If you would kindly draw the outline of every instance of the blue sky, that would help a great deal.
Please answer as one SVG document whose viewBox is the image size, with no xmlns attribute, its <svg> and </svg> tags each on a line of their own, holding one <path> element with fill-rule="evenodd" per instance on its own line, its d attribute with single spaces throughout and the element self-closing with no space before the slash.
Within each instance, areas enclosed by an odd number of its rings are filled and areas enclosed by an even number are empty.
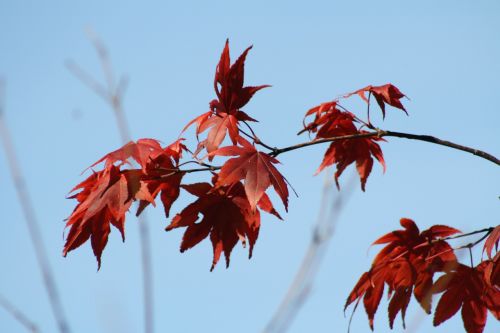
<svg viewBox="0 0 500 333">
<path fill-rule="evenodd" d="M 255 45 L 248 57 L 245 78 L 248 85 L 270 84 L 274 87 L 260 91 L 244 110 L 261 121 L 255 128 L 263 139 L 280 147 L 304 140 L 295 136 L 307 108 L 370 84 L 394 83 L 412 99 L 404 102 L 411 116 L 390 108 L 385 121 L 375 115 L 375 121 L 382 128 L 419 134 L 429 134 L 500 155 L 498 92 L 500 88 L 500 3 L 496 1 L 261 1 L 141 1 L 1 1 L 0 6 L 0 73 L 6 81 L 6 118 L 24 172 L 67 315 L 74 332 L 140 332 L 142 328 L 142 298 L 138 225 L 133 215 L 127 221 L 125 244 L 113 229 L 99 273 L 89 243 L 62 259 L 64 221 L 75 205 L 65 197 L 70 189 L 83 179 L 81 172 L 104 154 L 121 146 L 114 118 L 107 105 L 69 73 L 64 64 L 69 58 L 103 81 L 97 56 L 84 31 L 90 26 L 107 45 L 115 72 L 126 74 L 130 81 L 124 103 L 133 138 L 152 137 L 167 143 L 176 139 L 181 128 L 192 118 L 208 110 L 208 103 L 213 97 L 213 73 L 225 40 L 230 39 L 233 58 L 251 44 Z M 345 332 L 348 325 L 342 311 L 345 298 L 362 272 L 368 269 L 376 249 L 367 250 L 370 243 L 379 236 L 398 227 L 400 217 L 413 218 L 423 229 L 434 224 L 449 224 L 467 232 L 498 223 L 500 173 L 494 164 L 471 155 L 424 143 L 391 138 L 382 146 L 387 164 L 386 174 L 376 164 L 363 194 L 358 187 L 342 211 L 341 218 L 308 301 L 290 327 L 289 332 Z M 163 232 L 167 222 L 161 209 L 148 209 L 153 255 L 155 299 L 155 325 L 158 332 L 261 332 L 282 298 L 304 254 L 320 204 L 323 176 L 312 177 L 326 147 L 316 147 L 280 156 L 281 169 L 300 195 L 292 199 L 284 223 L 266 215 L 252 260 L 247 260 L 246 250 L 236 247 L 228 271 L 221 264 L 210 274 L 211 246 L 207 241 L 181 255 L 178 248 L 183 231 Z M 0 176 L 2 216 L 0 227 L 0 293 L 25 312 L 45 332 L 55 332 L 55 326 L 3 151 L 0 155 Z M 417 332 L 449 332 L 463 329 L 459 315 L 434 330 L 431 317 L 424 317 Z M 23 328 L 0 308 L 0 332 L 24 332 Z M 389 332 L 385 303 L 381 305 L 375 322 L 376 332 Z M 363 332 L 369 330 L 365 313 L 359 308 L 350 331 Z M 412 299 L 407 321 L 415 321 L 421 311 Z M 175 214 L 193 199 L 184 194 L 172 209 Z M 490 314 L 485 332 L 498 332 L 499 326 Z M 190 147 L 195 146 L 194 132 L 188 132 Z M 340 181 L 346 185 L 352 167 Z"/>
</svg>

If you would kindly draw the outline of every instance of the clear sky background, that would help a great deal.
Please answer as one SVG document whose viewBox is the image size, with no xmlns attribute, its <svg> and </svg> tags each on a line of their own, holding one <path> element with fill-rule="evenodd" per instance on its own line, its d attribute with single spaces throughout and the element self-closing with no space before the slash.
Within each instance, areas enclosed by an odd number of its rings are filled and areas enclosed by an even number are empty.
<svg viewBox="0 0 500 333">
<path fill-rule="evenodd" d="M 109 332 L 131 333 L 143 331 L 141 266 L 137 219 L 128 216 L 125 244 L 116 230 L 112 231 L 99 273 L 89 243 L 62 258 L 64 219 L 72 212 L 75 202 L 64 198 L 73 186 L 84 179 L 80 172 L 106 153 L 122 145 L 111 109 L 64 68 L 69 58 L 103 81 L 96 54 L 84 31 L 90 26 L 107 45 L 116 73 L 124 73 L 131 79 L 124 102 L 133 138 L 152 137 L 168 143 L 176 139 L 181 128 L 194 117 L 208 110 L 208 102 L 214 97 L 212 76 L 226 38 L 230 39 L 233 59 L 252 43 L 254 47 L 247 59 L 246 84 L 270 84 L 274 87 L 260 91 L 244 110 L 261 121 L 255 128 L 263 139 L 280 147 L 305 140 L 296 136 L 306 109 L 367 85 L 392 82 L 412 99 L 404 102 L 411 116 L 390 108 L 384 123 L 378 113 L 374 119 L 381 128 L 432 135 L 500 155 L 500 1 L 486 1 L 234 1 L 0 1 L 0 74 L 6 79 L 6 117 L 36 211 L 67 316 L 74 332 L 94 333 Z M 466 232 L 498 224 L 500 172 L 496 165 L 468 154 L 429 144 L 393 138 L 382 145 L 387 164 L 386 173 L 376 164 L 363 194 L 358 185 L 343 213 L 307 303 L 290 327 L 290 332 L 346 332 L 348 320 L 342 313 L 344 301 L 359 276 L 368 269 L 377 247 L 367 252 L 370 243 L 379 236 L 399 227 L 400 217 L 413 218 L 422 229 L 435 224 L 450 224 Z M 312 177 L 327 146 L 319 146 L 280 156 L 281 169 L 301 196 L 291 198 L 289 214 L 284 213 L 285 223 L 264 215 L 260 236 L 251 261 L 239 244 L 233 252 L 229 270 L 221 263 L 210 273 L 212 254 L 209 240 L 181 255 L 178 249 L 183 230 L 164 232 L 167 222 L 161 208 L 148 210 L 153 252 L 156 332 L 260 332 L 271 317 L 289 285 L 307 247 L 320 204 L 323 176 Z M 24 311 L 46 333 L 56 329 L 3 150 L 0 154 L 0 264 L 0 294 Z M 433 330 L 431 316 L 426 316 L 416 332 L 457 332 L 463 328 L 460 315 Z M 24 332 L 23 328 L 0 308 L 0 333 Z M 385 299 L 376 316 L 375 332 L 389 332 Z M 351 332 L 369 331 L 365 311 L 360 307 L 353 321 Z M 422 312 L 413 298 L 406 321 L 414 323 Z M 175 214 L 193 199 L 185 192 L 171 210 Z M 490 314 L 485 332 L 499 332 L 500 326 Z M 189 147 L 196 145 L 192 130 L 187 134 Z M 401 331 L 401 320 L 397 318 L 394 331 Z M 347 184 L 351 167 L 340 182 Z"/>
</svg>

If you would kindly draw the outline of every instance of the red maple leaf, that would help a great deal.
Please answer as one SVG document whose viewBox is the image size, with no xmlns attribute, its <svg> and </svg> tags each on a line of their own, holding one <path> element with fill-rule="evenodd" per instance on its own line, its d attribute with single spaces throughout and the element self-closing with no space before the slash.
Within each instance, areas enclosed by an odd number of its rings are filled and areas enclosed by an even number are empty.
<svg viewBox="0 0 500 333">
<path fill-rule="evenodd" d="M 288 206 L 288 196 L 289 194 L 285 178 L 281 174 L 274 165 L 280 163 L 275 158 L 265 153 L 256 150 L 255 147 L 246 140 L 241 137 L 237 140 L 241 146 L 230 146 L 224 147 L 212 152 L 209 156 L 238 156 L 225 162 L 220 171 L 215 186 L 217 188 L 225 186 L 230 186 L 243 180 L 246 195 L 253 210 L 255 208 L 268 187 L 272 185 L 280 197 L 286 210 Z"/>
<path fill-rule="evenodd" d="M 397 87 L 389 83 L 381 86 L 374 86 L 370 85 L 364 88 L 358 90 L 345 96 L 348 97 L 354 94 L 358 94 L 361 98 L 367 102 L 369 102 L 365 94 L 368 93 L 372 94 L 375 98 L 378 104 L 381 109 L 384 119 L 385 117 L 385 103 L 399 109 L 403 110 L 407 114 L 408 114 L 406 110 L 399 99 L 406 97 Z"/>
<path fill-rule="evenodd" d="M 181 227 L 187 227 L 180 246 L 180 251 L 183 252 L 195 246 L 209 236 L 213 246 L 213 258 L 211 270 L 213 270 L 223 251 L 226 259 L 226 267 L 229 266 L 231 251 L 239 240 L 245 246 L 248 239 L 249 247 L 249 257 L 251 257 L 254 245 L 257 239 L 260 227 L 260 211 L 251 208 L 242 184 L 238 182 L 229 187 L 215 187 L 208 183 L 199 183 L 188 185 L 182 185 L 183 189 L 199 198 L 189 205 L 173 218 L 171 224 L 166 227 L 167 231 Z M 258 204 L 260 209 L 280 217 L 275 211 L 266 194 L 263 194 Z M 204 215 L 199 222 L 200 214 Z M 216 183 L 216 176 L 212 181 Z"/>
<path fill-rule="evenodd" d="M 484 268 L 486 263 L 483 263 L 474 268 L 459 263 L 454 269 L 449 271 L 437 280 L 434 287 L 434 293 L 439 293 L 444 292 L 439 301 L 436 309 L 433 322 L 434 326 L 438 326 L 456 314 L 460 308 L 465 329 L 469 333 L 482 333 L 487 319 L 487 310 L 490 309 L 497 317 L 500 309 L 500 291 L 487 285 L 484 280 Z"/>
<path fill-rule="evenodd" d="M 397 230 L 383 236 L 372 244 L 387 244 L 378 254 L 373 261 L 371 270 L 364 273 L 347 298 L 345 309 L 355 301 L 359 302 L 362 298 L 369 320 L 369 324 L 372 330 L 374 317 L 380 302 L 385 285 L 388 284 L 389 308 L 389 322 L 391 329 L 397 313 L 401 312 L 403 324 L 406 310 L 410 300 L 412 292 L 426 312 L 430 313 L 431 306 L 432 286 L 433 274 L 456 264 L 456 258 L 449 244 L 439 239 L 460 232 L 456 229 L 441 225 L 437 225 L 421 232 L 412 220 L 403 218 L 400 222 L 405 230 Z"/>
<path fill-rule="evenodd" d="M 150 203 L 155 204 L 154 199 L 160 193 L 167 217 L 172 204 L 178 197 L 182 174 L 178 172 L 177 164 L 185 147 L 182 143 L 182 139 L 163 149 L 156 140 L 148 139 L 141 139 L 136 142 L 129 142 L 121 148 L 103 157 L 92 166 L 104 162 L 104 169 L 94 173 L 70 192 L 81 191 L 70 197 L 77 200 L 78 204 L 68 219 L 66 226 L 70 228 L 63 251 L 63 255 L 80 246 L 90 238 L 93 250 L 100 268 L 101 262 L 101 256 L 111 230 L 110 225 L 115 226 L 120 232 L 124 241 L 124 231 L 125 215 L 133 201 L 140 201 L 137 216 Z M 140 165 L 141 169 L 120 169 L 127 164 L 131 165 L 131 158 Z"/>
<path fill-rule="evenodd" d="M 266 85 L 244 87 L 244 65 L 247 54 L 252 47 L 248 47 L 236 61 L 233 65 L 230 65 L 229 45 L 229 41 L 227 40 L 216 69 L 214 84 L 214 88 L 218 99 L 210 101 L 210 111 L 203 114 L 190 121 L 184 130 L 193 124 L 196 124 L 196 135 L 210 129 L 206 140 L 201 141 L 199 149 L 206 148 L 209 153 L 217 149 L 228 133 L 233 144 L 236 144 L 239 137 L 238 121 L 256 121 L 241 110 L 249 101 L 257 91 L 270 86 Z"/>
<path fill-rule="evenodd" d="M 97 259 L 99 268 L 100 268 L 102 251 L 106 245 L 110 231 L 110 224 L 116 227 L 120 232 L 124 241 L 124 230 L 125 214 L 128 210 L 134 198 L 138 195 L 138 199 L 147 200 L 154 200 L 146 189 L 139 184 L 139 178 L 131 172 L 126 173 L 122 173 L 117 166 L 111 165 L 103 170 L 95 173 L 90 176 L 84 181 L 75 187 L 73 191 L 81 189 L 82 191 L 70 198 L 77 198 L 79 203 L 71 215 L 68 219 L 66 226 L 70 228 L 63 251 L 63 255 L 66 256 L 68 252 L 80 246 L 90 238 L 93 251 Z M 129 182 L 134 182 L 134 186 L 130 186 Z"/>
</svg>

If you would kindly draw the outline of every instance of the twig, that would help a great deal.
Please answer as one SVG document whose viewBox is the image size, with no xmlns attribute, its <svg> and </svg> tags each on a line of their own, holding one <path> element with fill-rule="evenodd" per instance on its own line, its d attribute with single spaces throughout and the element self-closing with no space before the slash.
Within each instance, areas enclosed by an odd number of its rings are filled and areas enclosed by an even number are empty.
<svg viewBox="0 0 500 333">
<path fill-rule="evenodd" d="M 500 166 L 500 160 L 494 156 L 488 153 L 478 149 L 472 148 L 454 143 L 446 140 L 442 140 L 433 136 L 427 135 L 417 135 L 413 134 L 390 131 L 382 131 L 381 137 L 382 136 L 397 137 L 422 141 L 432 143 L 467 152 L 490 161 Z"/>
<path fill-rule="evenodd" d="M 7 312 L 13 316 L 17 321 L 29 331 L 33 333 L 37 333 L 40 331 L 39 330 L 36 324 L 35 324 L 25 315 L 18 309 L 2 296 L 0 294 L 0 307 L 4 308 Z"/>
<path fill-rule="evenodd" d="M 38 264 L 41 271 L 45 288 L 47 292 L 53 314 L 57 323 L 58 328 L 60 333 L 69 333 L 70 329 L 65 316 L 53 274 L 47 254 L 31 199 L 28 192 L 26 183 L 19 164 L 9 130 L 4 118 L 4 104 L 3 106 L 4 84 L 0 78 L 0 138 L 4 147 L 10 171 L 23 213 Z"/>
<path fill-rule="evenodd" d="M 458 235 L 449 236 L 441 238 L 437 238 L 429 240 L 414 247 L 416 249 L 424 247 L 440 242 L 444 241 L 457 239 L 461 238 L 466 237 L 480 233 L 485 233 L 480 239 L 473 243 L 469 243 L 464 247 L 454 248 L 434 255 L 428 258 L 429 260 L 446 252 L 464 248 L 470 245 L 475 246 L 487 237 L 494 229 L 494 227 L 485 228 L 480 230 L 473 231 L 468 233 L 462 233 Z M 400 255 L 393 259 L 397 259 L 402 256 L 407 254 L 407 250 Z"/>
<path fill-rule="evenodd" d="M 101 84 L 72 61 L 68 61 L 66 65 L 73 75 L 93 91 L 107 103 L 112 108 L 120 135 L 121 141 L 125 144 L 131 140 L 131 136 L 129 126 L 122 107 L 122 100 L 128 81 L 125 77 L 119 79 L 118 85 L 116 85 L 108 53 L 104 45 L 93 31 L 89 29 L 87 33 L 98 55 L 102 69 L 106 78 L 106 86 Z M 144 212 L 139 216 L 139 232 L 143 278 L 144 316 L 144 333 L 153 333 L 154 329 L 153 284 L 153 277 L 151 259 L 149 228 L 146 216 Z"/>
<path fill-rule="evenodd" d="M 484 232 L 488 233 L 485 235 L 488 236 L 494 229 L 494 227 L 488 227 L 490 228 L 485 228 L 483 229 L 457 235 L 445 237 L 446 238 L 435 239 L 440 241 L 445 240 L 451 240 L 469 236 L 480 233 L 484 233 Z M 484 239 L 483 237 L 481 240 Z"/>
<path fill-rule="evenodd" d="M 493 229 L 492 227 L 491 230 L 483 235 L 482 237 L 474 242 L 470 243 L 457 247 L 451 249 L 451 251 L 455 251 L 463 249 L 467 249 L 469 250 L 471 265 L 471 267 L 474 267 L 473 263 L 472 252 L 472 248 L 483 241 L 484 240 L 488 237 Z M 438 256 L 436 255 L 433 256 L 428 259 Z"/>
</svg>

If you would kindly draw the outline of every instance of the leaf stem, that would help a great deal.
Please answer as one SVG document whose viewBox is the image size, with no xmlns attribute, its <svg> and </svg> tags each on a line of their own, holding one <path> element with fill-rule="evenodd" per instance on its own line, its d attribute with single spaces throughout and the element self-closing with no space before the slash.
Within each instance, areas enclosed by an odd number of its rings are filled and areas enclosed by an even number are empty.
<svg viewBox="0 0 500 333">
<path fill-rule="evenodd" d="M 440 238 L 439 240 L 449 240 L 456 239 L 469 236 L 480 233 L 482 233 L 486 232 L 486 233 L 481 239 L 481 240 L 487 237 L 494 229 L 494 227 L 488 227 L 490 228 L 486 228 L 479 230 L 474 231 L 467 233 L 465 233 L 453 236 L 449 236 L 444 238 Z"/>
<path fill-rule="evenodd" d="M 372 93 L 370 89 L 368 96 L 367 103 L 367 115 L 368 127 L 372 129 L 374 128 L 372 124 L 371 125 L 370 116 L 370 101 Z"/>
<path fill-rule="evenodd" d="M 245 135 L 251 139 L 256 143 L 254 144 L 258 144 L 268 149 L 269 150 L 274 152 L 277 148 L 276 147 L 272 147 L 266 144 L 262 141 L 260 139 L 255 133 L 251 126 L 249 125 L 247 121 L 243 121 L 243 122 L 248 128 L 252 134 L 252 136 L 241 129 L 238 130 L 241 132 Z"/>
<path fill-rule="evenodd" d="M 475 267 L 474 266 L 473 261 L 472 250 L 472 246 L 468 246 L 469 253 L 470 259 L 471 268 Z"/>
</svg>

